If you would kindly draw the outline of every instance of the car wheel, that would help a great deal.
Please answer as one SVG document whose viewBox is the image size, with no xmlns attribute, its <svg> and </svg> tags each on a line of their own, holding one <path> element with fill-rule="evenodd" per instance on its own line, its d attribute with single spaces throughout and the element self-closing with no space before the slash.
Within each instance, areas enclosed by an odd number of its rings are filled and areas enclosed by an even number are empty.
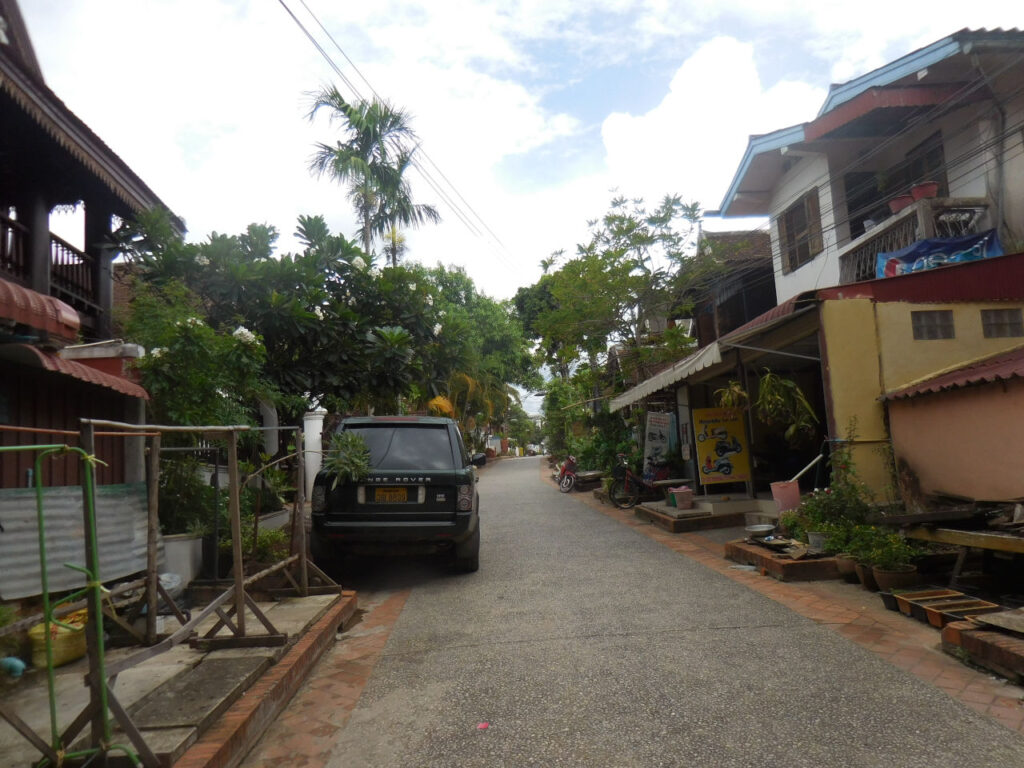
<svg viewBox="0 0 1024 768">
<path fill-rule="evenodd" d="M 573 490 L 575 485 L 576 479 L 575 475 L 567 474 L 561 480 L 559 484 L 559 488 L 562 493 L 567 493 Z"/>
<path fill-rule="evenodd" d="M 476 529 L 472 536 L 464 543 L 456 546 L 454 560 L 454 567 L 456 571 L 463 573 L 469 573 L 478 571 L 479 567 L 479 557 L 480 535 L 479 522 Z"/>
</svg>

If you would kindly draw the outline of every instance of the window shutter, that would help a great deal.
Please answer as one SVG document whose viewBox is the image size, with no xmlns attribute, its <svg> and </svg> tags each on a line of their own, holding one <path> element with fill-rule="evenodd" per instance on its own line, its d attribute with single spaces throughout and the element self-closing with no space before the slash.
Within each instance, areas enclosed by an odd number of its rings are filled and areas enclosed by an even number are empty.
<svg viewBox="0 0 1024 768">
<path fill-rule="evenodd" d="M 785 215 L 784 213 L 776 219 L 776 223 L 778 231 L 778 241 L 781 258 L 782 273 L 787 274 L 792 271 L 790 260 L 790 251 L 785 224 Z"/>
<path fill-rule="evenodd" d="M 807 219 L 808 235 L 808 246 L 810 258 L 813 258 L 823 250 L 823 243 L 819 204 L 818 190 L 816 187 L 805 196 L 805 211 Z"/>
</svg>

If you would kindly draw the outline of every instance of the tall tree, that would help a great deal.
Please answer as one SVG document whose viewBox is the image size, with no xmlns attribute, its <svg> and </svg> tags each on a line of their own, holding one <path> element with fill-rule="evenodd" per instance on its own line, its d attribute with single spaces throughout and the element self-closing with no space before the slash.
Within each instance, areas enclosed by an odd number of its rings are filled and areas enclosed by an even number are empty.
<svg viewBox="0 0 1024 768">
<path fill-rule="evenodd" d="M 406 172 L 412 165 L 417 148 L 408 113 L 380 99 L 364 100 L 350 105 L 333 85 L 316 93 L 308 116 L 311 120 L 323 109 L 329 110 L 331 122 L 340 121 L 344 123 L 344 138 L 332 145 L 319 143 L 310 165 L 311 170 L 320 175 L 327 174 L 334 179 L 348 185 L 348 195 L 360 219 L 363 250 L 369 255 L 373 238 L 396 226 L 415 227 L 427 222 L 437 223 L 441 216 L 432 205 L 414 203 Z"/>
</svg>

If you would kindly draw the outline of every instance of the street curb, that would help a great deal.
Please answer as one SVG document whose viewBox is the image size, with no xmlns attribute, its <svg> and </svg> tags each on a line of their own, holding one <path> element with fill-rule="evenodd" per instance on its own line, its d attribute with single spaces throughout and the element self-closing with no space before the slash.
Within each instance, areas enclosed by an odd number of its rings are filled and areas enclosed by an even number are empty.
<svg viewBox="0 0 1024 768">
<path fill-rule="evenodd" d="M 339 627 L 355 613 L 358 599 L 354 591 L 344 590 L 339 597 L 270 670 L 245 692 L 203 736 L 174 764 L 174 768 L 232 768 L 238 765 L 292 698 L 326 650 L 333 644 Z"/>
</svg>

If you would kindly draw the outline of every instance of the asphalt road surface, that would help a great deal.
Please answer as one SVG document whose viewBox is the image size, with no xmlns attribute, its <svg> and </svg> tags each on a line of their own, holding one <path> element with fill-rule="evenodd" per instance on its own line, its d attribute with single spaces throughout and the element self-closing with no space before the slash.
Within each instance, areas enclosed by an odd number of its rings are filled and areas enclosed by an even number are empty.
<svg viewBox="0 0 1024 768">
<path fill-rule="evenodd" d="M 461 576 L 417 562 L 355 578 L 357 590 L 387 588 L 387 578 L 397 579 L 413 589 L 365 689 L 332 752 L 330 766 L 712 766 L 1003 767 L 1024 765 L 1024 739 L 819 625 L 624 526 L 582 502 L 578 494 L 563 495 L 542 479 L 541 458 L 504 460 L 484 470 L 480 480 L 482 531 L 481 570 Z"/>
</svg>

